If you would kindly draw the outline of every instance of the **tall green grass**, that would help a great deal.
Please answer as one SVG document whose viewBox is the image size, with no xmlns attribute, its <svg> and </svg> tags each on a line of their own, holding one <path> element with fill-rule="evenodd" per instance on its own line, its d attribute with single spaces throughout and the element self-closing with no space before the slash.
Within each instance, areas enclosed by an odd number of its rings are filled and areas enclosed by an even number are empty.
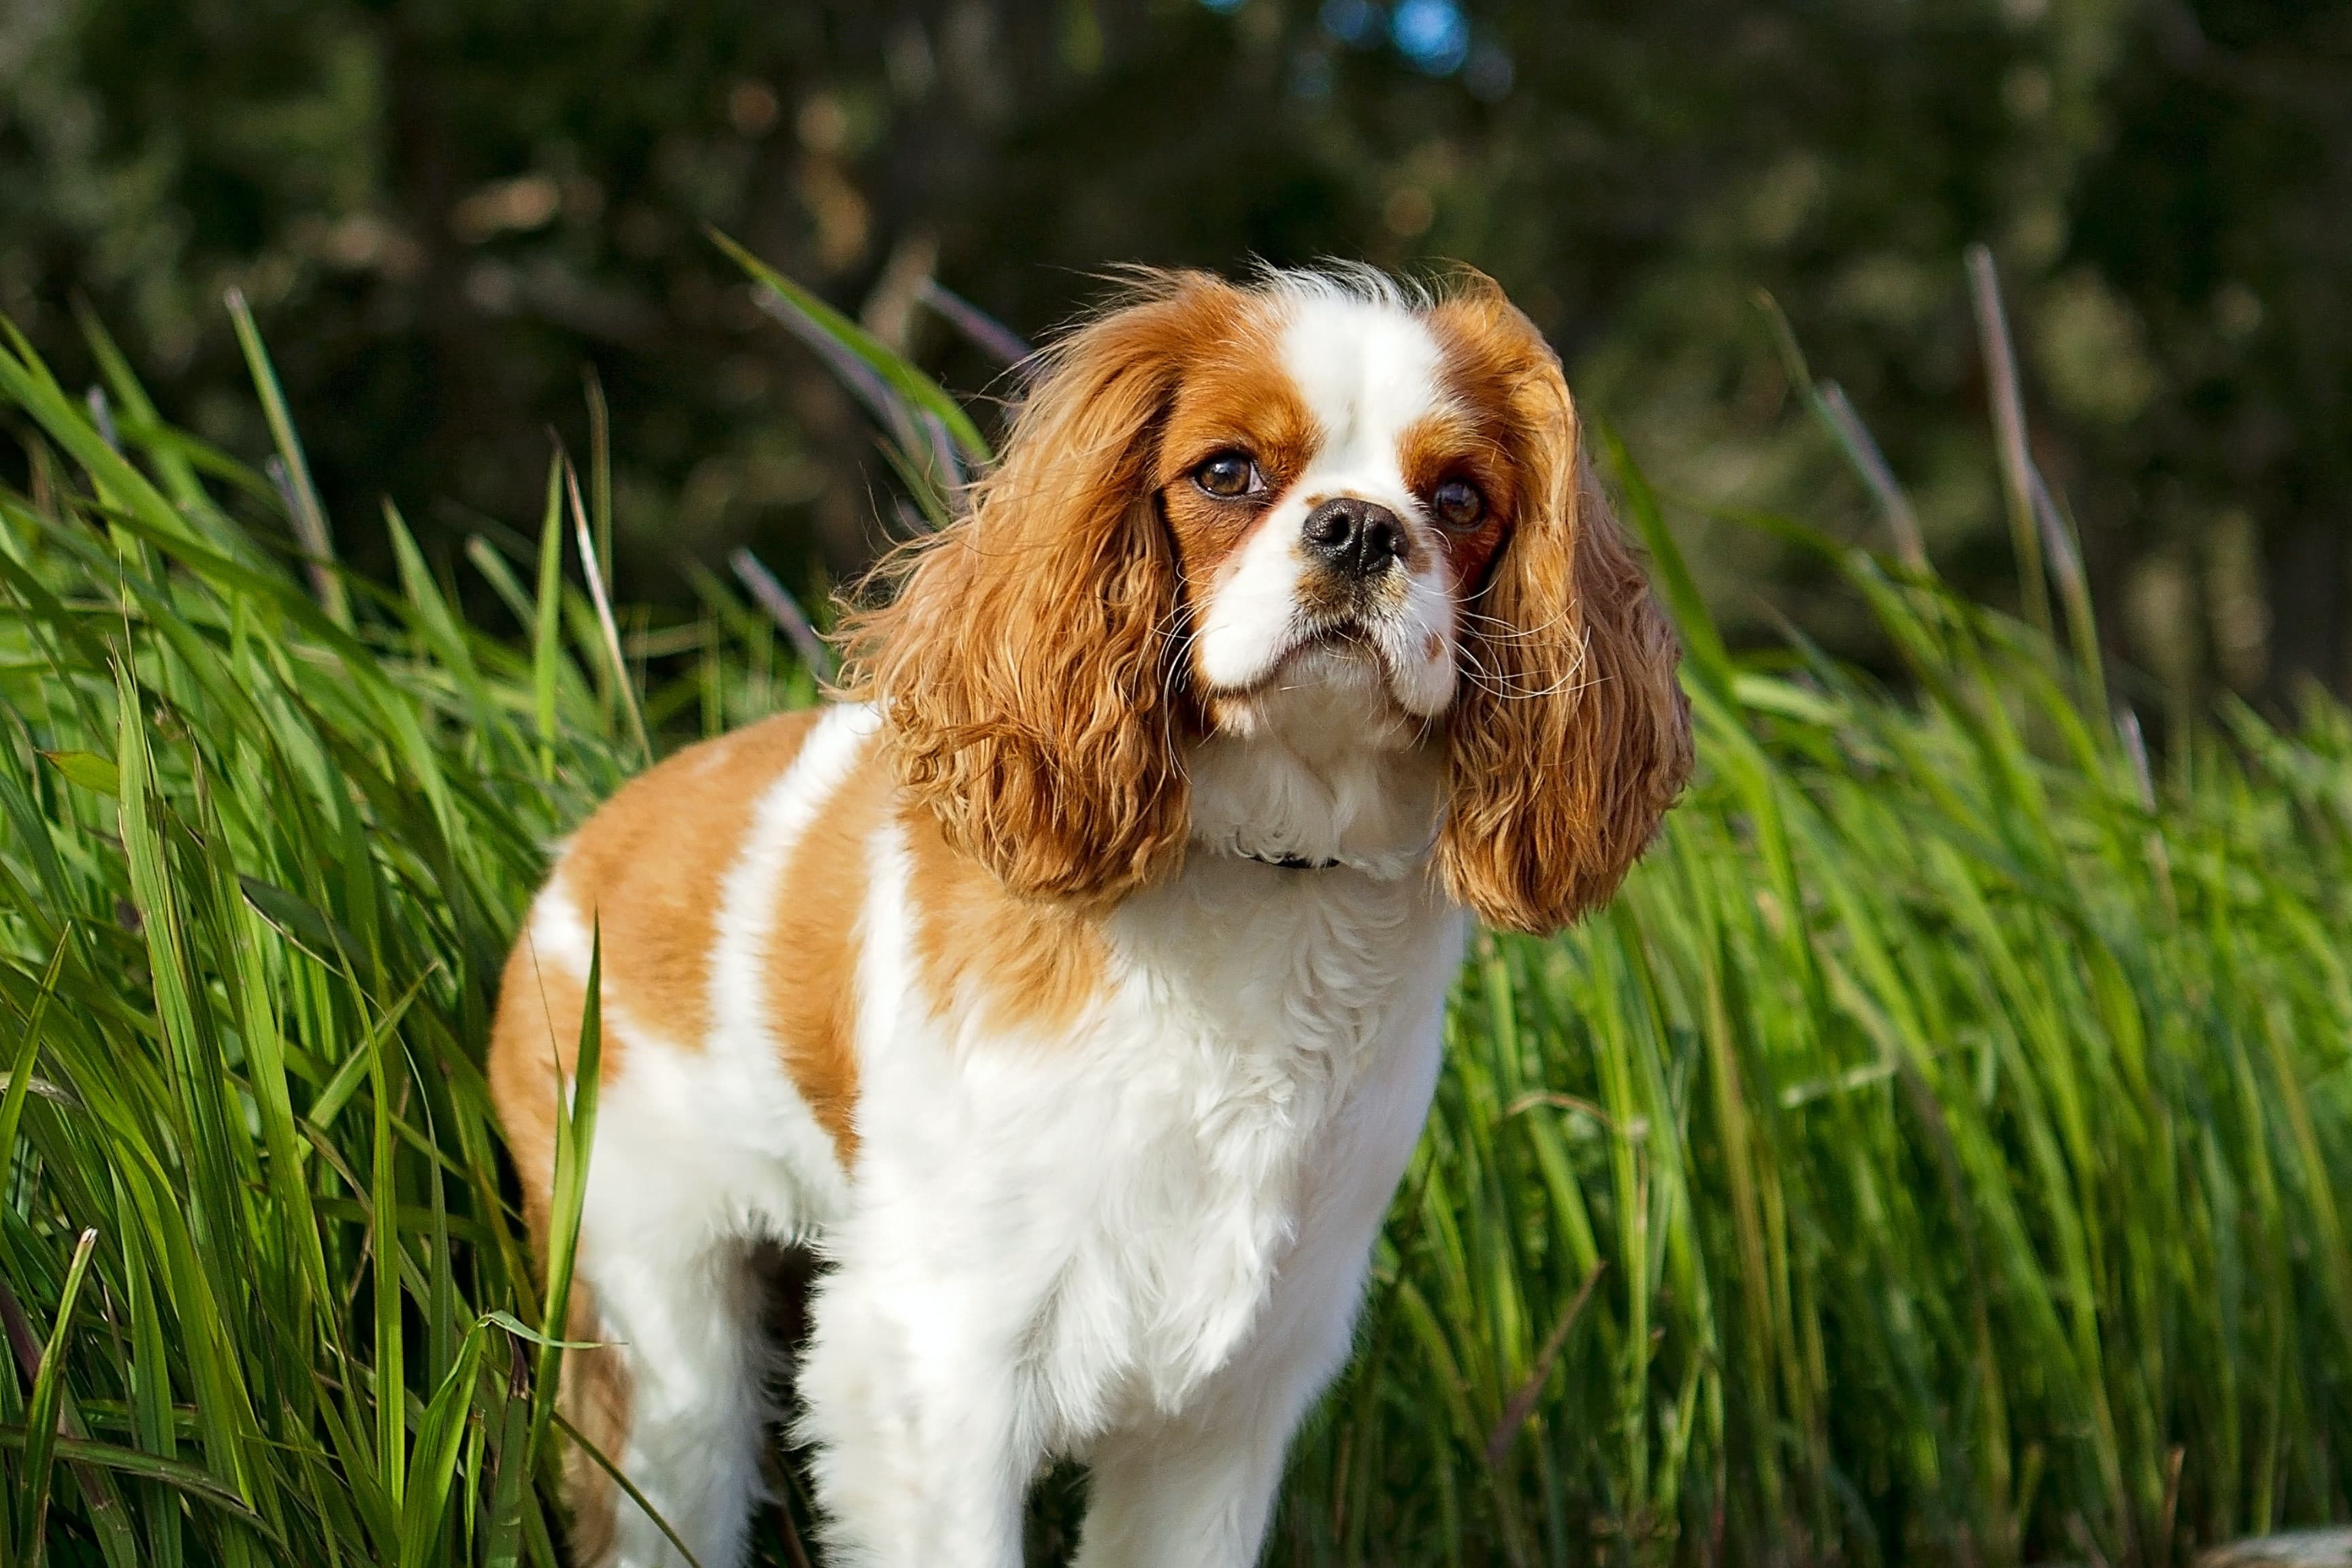
<svg viewBox="0 0 2352 1568">
<path fill-rule="evenodd" d="M 1308 1563 L 2168 1563 L 2193 1540 L 2345 1512 L 2352 1460 L 2352 1268 L 2338 1204 L 2352 1189 L 2352 978 L 2341 952 L 2352 867 L 2352 718 L 2318 701 L 2291 734 L 2243 712 L 2173 737 L 2162 777 L 2046 637 L 1951 595 L 1930 574 L 1757 519 L 1827 558 L 1875 612 L 1911 679 L 1890 693 L 1801 644 L 1733 658 L 1714 637 L 1638 472 L 1617 472 L 1689 642 L 1701 778 L 1613 909 L 1558 941 L 1481 938 L 1461 982 L 1441 1099 L 1381 1247 L 1358 1360 L 1298 1446 L 1274 1560 Z M 399 577 L 378 584 L 341 574 L 257 335 L 240 322 L 279 449 L 258 475 L 164 424 L 100 335 L 101 394 L 69 395 L 16 339 L 0 356 L 0 414 L 17 427 L 30 482 L 0 493 L 0 1305 L 15 1374 L 0 1369 L 0 1555 L 25 1563 L 555 1563 L 546 1310 L 525 1259 L 478 1067 L 499 961 L 550 842 L 656 749 L 815 695 L 785 636 L 713 581 L 700 621 L 653 627 L 593 572 L 605 487 L 552 468 L 535 552 L 474 543 L 462 593 L 386 514 Z M 795 315 L 872 404 L 908 494 L 933 516 L 981 440 L 952 402 L 835 317 Z M 761 1530 L 766 1562 L 798 1563 L 804 1497 L 791 1483 Z M 468 623 L 460 598 L 504 605 L 496 628 Z"/>
</svg>

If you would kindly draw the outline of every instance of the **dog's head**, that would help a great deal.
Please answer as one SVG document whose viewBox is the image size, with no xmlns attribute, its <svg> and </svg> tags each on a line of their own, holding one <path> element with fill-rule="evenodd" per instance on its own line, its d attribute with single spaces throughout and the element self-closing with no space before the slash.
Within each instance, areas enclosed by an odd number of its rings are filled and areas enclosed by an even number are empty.
<svg viewBox="0 0 2352 1568">
<path fill-rule="evenodd" d="M 850 622 L 846 689 L 883 707 L 904 783 L 936 811 L 949 837 L 1021 895 L 1102 900 L 1148 885 L 1181 860 L 1191 828 L 1188 748 L 1263 732 L 1270 706 L 1327 701 L 1350 723 L 1444 751 L 1444 802 L 1434 861 L 1451 896 L 1498 928 L 1554 930 L 1608 896 L 1652 836 L 1691 764 L 1687 709 L 1674 675 L 1679 650 L 1594 479 L 1557 357 L 1493 283 L 1473 274 L 1426 296 L 1369 271 L 1271 272 L 1244 286 L 1191 272 L 1156 275 L 1050 349 L 995 471 L 977 487 L 968 515 L 908 557 L 898 596 Z"/>
</svg>

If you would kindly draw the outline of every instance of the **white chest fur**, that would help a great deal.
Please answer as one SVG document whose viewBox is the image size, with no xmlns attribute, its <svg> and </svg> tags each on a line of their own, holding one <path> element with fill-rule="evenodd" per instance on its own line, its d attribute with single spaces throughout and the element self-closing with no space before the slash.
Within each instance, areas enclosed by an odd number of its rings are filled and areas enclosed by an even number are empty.
<svg viewBox="0 0 2352 1568">
<path fill-rule="evenodd" d="M 1080 1269 L 1089 1289 L 1066 1337 L 1082 1348 L 1104 1327 L 1100 1368 L 1068 1362 L 1104 1382 L 1109 1419 L 1133 1418 L 1144 1405 L 1172 1413 L 1283 1318 L 1286 1293 L 1352 1303 L 1363 1244 L 1422 1121 L 1434 1069 L 1443 994 L 1458 955 L 1456 922 L 1418 880 L 1379 882 L 1353 870 L 1297 871 L 1223 859 L 1207 860 L 1171 888 L 1133 906 L 1118 930 L 1143 1005 L 1107 1038 L 1096 1087 L 1118 1141 L 1106 1151 L 1093 1229 Z M 1312 1245 L 1335 1222 L 1353 1237 L 1335 1260 Z"/>
<path fill-rule="evenodd" d="M 974 1038 L 937 1017 L 893 964 L 907 949 L 887 834 L 866 922 L 859 1158 L 851 1212 L 827 1244 L 852 1274 L 877 1281 L 872 1310 L 907 1314 L 902 1342 L 1020 1366 L 1024 1416 L 1048 1449 L 1080 1450 L 1097 1434 L 1192 1410 L 1261 1354 L 1297 1360 L 1298 1334 L 1345 1337 L 1370 1237 L 1420 1128 L 1435 1075 L 1444 991 L 1460 958 L 1461 921 L 1420 868 L 1435 784 L 1393 753 L 1381 761 L 1391 788 L 1370 788 L 1353 752 L 1336 768 L 1288 752 L 1281 769 L 1203 766 L 1196 775 L 1196 844 L 1182 875 L 1124 905 L 1109 925 L 1115 975 L 1080 1025 L 1050 1039 Z M 1284 802 L 1332 836 L 1309 845 L 1286 836 L 1244 847 L 1341 859 L 1332 869 L 1288 870 L 1227 853 L 1226 804 L 1278 825 Z M 1400 771 L 1416 786 L 1397 799 Z M 1318 1339 L 1310 1361 L 1335 1354 Z"/>
<path fill-rule="evenodd" d="M 950 1042 L 910 1005 L 872 1047 L 890 1058 L 871 1062 L 853 1209 L 830 1247 L 865 1275 L 894 1279 L 890 1301 L 924 1304 L 904 1326 L 910 1344 L 1005 1347 L 1034 1381 L 1020 1395 L 1047 1447 L 1065 1450 L 1150 1413 L 1175 1414 L 1285 1314 L 1284 1292 L 1344 1313 L 1352 1304 L 1366 1244 L 1422 1121 L 1435 1069 L 1441 1003 L 1459 952 L 1459 920 L 1416 879 L 1382 884 L 1352 870 L 1300 871 L 1206 858 L 1175 884 L 1125 910 L 1114 938 L 1128 971 L 1076 1039 Z"/>
<path fill-rule="evenodd" d="M 1038 1039 L 973 1038 L 945 1027 L 891 967 L 905 913 L 884 893 L 868 908 L 859 1151 L 848 1207 L 822 1243 L 833 1260 L 801 1376 L 822 1483 L 836 1505 L 892 1524 L 900 1562 L 994 1563 L 1019 1539 L 1018 1496 L 1036 1457 L 1084 1458 L 1095 1478 L 1085 1563 L 1243 1563 L 1254 1552 L 1288 1438 L 1306 1405 L 1344 1360 L 1371 1240 L 1422 1124 L 1438 1068 L 1443 997 L 1459 958 L 1463 921 L 1420 874 L 1385 881 L 1349 868 L 1299 872 L 1199 851 L 1180 879 L 1125 906 L 1112 924 L 1115 976 L 1079 1026 Z M 908 1515 L 909 1498 L 947 1499 Z"/>
</svg>

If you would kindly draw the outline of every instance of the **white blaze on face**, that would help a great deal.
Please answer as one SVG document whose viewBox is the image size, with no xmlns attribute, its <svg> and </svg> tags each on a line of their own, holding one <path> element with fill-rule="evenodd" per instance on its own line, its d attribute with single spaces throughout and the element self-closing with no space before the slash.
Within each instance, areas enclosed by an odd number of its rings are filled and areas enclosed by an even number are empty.
<svg viewBox="0 0 2352 1568">
<path fill-rule="evenodd" d="M 1380 649 L 1392 695 L 1411 713 L 1434 716 L 1451 701 L 1455 678 L 1453 647 L 1455 613 L 1437 531 L 1403 479 L 1402 442 L 1408 429 L 1444 404 L 1441 348 L 1423 322 L 1400 304 L 1350 295 L 1335 283 L 1317 279 L 1301 282 L 1291 297 L 1280 342 L 1281 362 L 1314 417 L 1320 439 L 1306 468 L 1276 500 L 1230 559 L 1207 604 L 1194 653 L 1200 673 L 1212 689 L 1238 692 L 1258 687 L 1318 631 L 1305 607 L 1305 586 L 1313 566 L 1303 542 L 1304 523 L 1315 505 L 1345 496 L 1372 502 L 1393 512 L 1412 541 L 1405 561 L 1356 628 Z"/>
</svg>

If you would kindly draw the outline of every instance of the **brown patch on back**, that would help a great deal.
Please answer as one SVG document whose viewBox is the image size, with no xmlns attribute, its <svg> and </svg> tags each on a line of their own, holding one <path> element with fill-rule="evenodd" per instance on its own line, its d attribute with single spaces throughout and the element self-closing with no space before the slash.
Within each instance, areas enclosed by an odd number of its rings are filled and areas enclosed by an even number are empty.
<svg viewBox="0 0 2352 1568">
<path fill-rule="evenodd" d="M 948 1016 L 971 1012 L 986 1031 L 1049 1033 L 1072 1024 L 1104 984 L 1110 956 L 1095 918 L 1080 905 L 1014 898 L 980 864 L 950 847 L 929 813 L 910 804 L 899 813 L 911 860 L 908 894 L 915 954 L 925 992 L 937 1012 Z"/>
<path fill-rule="evenodd" d="M 869 742 L 866 751 L 795 844 L 778 880 L 774 918 L 765 961 L 766 1005 L 786 1072 L 830 1138 L 845 1170 L 856 1154 L 857 970 L 862 940 L 860 923 L 871 879 L 870 846 L 897 793 L 882 749 Z"/>
<path fill-rule="evenodd" d="M 758 801 L 793 762 L 818 716 L 811 710 L 780 715 L 682 751 L 625 785 L 581 828 L 562 861 L 562 883 L 584 925 L 601 925 L 605 1003 L 688 1050 L 700 1048 L 709 1026 L 709 964 L 725 876 L 740 856 Z"/>
</svg>

